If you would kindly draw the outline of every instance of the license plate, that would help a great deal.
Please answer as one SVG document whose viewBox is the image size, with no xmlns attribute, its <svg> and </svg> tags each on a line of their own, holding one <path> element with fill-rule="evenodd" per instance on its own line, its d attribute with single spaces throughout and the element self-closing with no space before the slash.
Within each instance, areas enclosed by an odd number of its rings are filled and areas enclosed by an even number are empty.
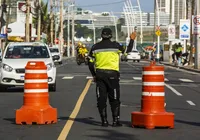
<svg viewBox="0 0 200 140">
<path fill-rule="evenodd" d="M 20 80 L 24 80 L 24 76 L 20 76 Z"/>
</svg>

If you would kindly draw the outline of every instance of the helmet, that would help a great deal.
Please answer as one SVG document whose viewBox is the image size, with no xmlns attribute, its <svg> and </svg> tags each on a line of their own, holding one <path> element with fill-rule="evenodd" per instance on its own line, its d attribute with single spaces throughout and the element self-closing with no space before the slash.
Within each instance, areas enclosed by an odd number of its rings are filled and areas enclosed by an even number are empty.
<svg viewBox="0 0 200 140">
<path fill-rule="evenodd" d="M 78 42 L 78 46 L 81 46 L 83 44 L 80 42 Z"/>
<path fill-rule="evenodd" d="M 104 39 L 108 39 L 112 38 L 112 30 L 109 28 L 105 28 L 102 30 L 101 37 Z"/>
</svg>

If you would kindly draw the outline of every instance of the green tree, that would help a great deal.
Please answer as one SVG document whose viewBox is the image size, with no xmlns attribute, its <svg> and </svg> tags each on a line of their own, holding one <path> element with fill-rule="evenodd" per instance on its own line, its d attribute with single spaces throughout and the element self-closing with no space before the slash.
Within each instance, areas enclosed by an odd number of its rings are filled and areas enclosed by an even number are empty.
<svg viewBox="0 0 200 140">
<path fill-rule="evenodd" d="M 38 18 L 39 14 L 38 16 L 38 9 L 41 8 L 41 24 L 42 22 L 41 27 L 41 33 L 43 33 L 47 34 L 47 39 L 49 43 L 50 41 L 50 15 L 48 13 L 48 2 L 45 3 L 43 0 L 41 3 L 41 6 L 36 6 L 35 10 L 34 11 L 35 15 L 34 13 L 33 20 L 34 28 L 38 29 L 37 28 Z"/>
</svg>

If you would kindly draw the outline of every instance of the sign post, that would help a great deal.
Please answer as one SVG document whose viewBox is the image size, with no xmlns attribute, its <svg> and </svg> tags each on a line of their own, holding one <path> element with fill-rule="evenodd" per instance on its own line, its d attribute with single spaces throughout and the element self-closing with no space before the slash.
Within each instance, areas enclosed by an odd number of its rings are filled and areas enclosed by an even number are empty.
<svg viewBox="0 0 200 140">
<path fill-rule="evenodd" d="M 187 40 L 191 39 L 190 38 L 190 27 L 191 29 L 190 20 L 188 19 L 180 19 L 180 30 L 179 37 L 182 41 L 183 39 L 184 41 L 185 42 L 187 42 L 184 40 Z M 185 43 L 184 43 L 184 52 L 186 52 L 186 48 L 187 44 Z"/>
<path fill-rule="evenodd" d="M 199 10 L 200 6 L 200 1 L 198 0 L 197 1 L 197 6 L 196 10 L 197 8 L 197 13 L 193 20 L 193 24 L 194 26 L 193 31 L 194 35 L 196 32 L 195 47 L 195 69 L 200 69 L 200 23 L 199 25 L 200 21 L 200 8 Z"/>
</svg>

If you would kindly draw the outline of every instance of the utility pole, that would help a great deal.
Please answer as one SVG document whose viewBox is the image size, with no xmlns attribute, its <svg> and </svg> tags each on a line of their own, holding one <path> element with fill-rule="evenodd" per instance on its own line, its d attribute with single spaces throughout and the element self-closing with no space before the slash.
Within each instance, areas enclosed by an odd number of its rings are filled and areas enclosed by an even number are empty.
<svg viewBox="0 0 200 140">
<path fill-rule="evenodd" d="M 50 29 L 51 43 L 52 46 L 53 44 L 53 22 L 54 24 L 53 17 L 54 17 L 53 12 L 53 0 L 50 0 L 50 21 L 51 19 Z"/>
<path fill-rule="evenodd" d="M 29 31 L 30 27 L 29 21 L 30 19 L 30 1 L 28 0 L 26 0 L 26 27 L 25 32 L 26 30 L 25 35 L 25 41 L 28 42 L 30 41 L 30 35 L 29 37 L 30 29 Z"/>
<path fill-rule="evenodd" d="M 7 0 L 3 0 L 3 2 L 1 5 L 1 0 L 0 0 L 1 8 L 1 16 L 0 20 L 1 18 L 0 25 L 0 33 L 1 33 L 3 25 L 4 19 L 4 14 L 6 11 L 6 6 L 7 8 L 6 1 Z M 3 55 L 4 50 L 4 46 L 1 38 L 0 37 L 0 42 L 2 53 Z"/>
<path fill-rule="evenodd" d="M 169 61 L 171 64 L 172 60 L 172 52 L 173 46 L 172 45 L 172 41 L 169 41 Z M 172 20 L 172 0 L 170 0 L 170 23 L 168 24 L 172 24 L 173 23 Z"/>
<path fill-rule="evenodd" d="M 75 10 L 74 12 L 74 6 L 75 2 L 73 2 L 72 11 L 72 57 L 76 56 L 75 55 L 75 46 L 74 42 L 75 30 L 75 24 L 74 21 L 75 23 L 74 17 L 75 19 L 75 12 L 74 14 Z"/>
<path fill-rule="evenodd" d="M 41 36 L 41 0 L 38 0 L 38 21 L 37 25 L 38 23 L 37 28 L 37 41 L 40 41 L 41 37 L 40 34 Z"/>
<path fill-rule="evenodd" d="M 190 3 L 191 8 L 191 12 L 189 13 L 191 13 L 190 18 L 191 16 L 190 23 L 191 26 L 190 31 L 190 50 L 189 61 L 189 65 L 192 65 L 193 63 L 193 55 L 192 51 L 193 51 L 194 37 L 192 33 L 193 28 L 191 27 L 193 26 L 192 22 L 193 24 L 192 17 L 195 13 L 194 12 L 195 6 L 194 8 L 195 2 L 195 0 L 191 0 Z M 185 50 L 186 50 L 184 53 L 187 51 L 187 43 L 186 46 Z"/>
<path fill-rule="evenodd" d="M 158 34 L 157 41 L 157 51 L 158 55 L 157 53 L 157 59 L 159 63 L 160 55 L 160 37 Z M 158 25 L 156 26 L 160 27 L 160 11 L 158 3 L 158 0 L 156 0 L 156 6 L 158 19 L 156 20 L 158 20 L 157 23 Z"/>
<path fill-rule="evenodd" d="M 156 28 L 156 14 L 157 16 L 156 12 L 157 14 L 156 9 L 157 9 L 156 6 L 156 0 L 154 0 L 154 24 L 153 37 L 153 42 L 155 42 L 156 38 L 155 34 Z"/>
<path fill-rule="evenodd" d="M 67 16 L 67 26 L 68 24 L 67 29 L 67 56 L 70 57 L 70 6 L 68 1 L 68 5 Z"/>
<path fill-rule="evenodd" d="M 195 51 L 195 69 L 200 69 L 200 53 L 199 55 L 200 51 L 200 35 L 196 35 Z M 197 0 L 196 6 L 197 6 L 196 10 L 197 8 L 196 15 L 200 15 L 200 0 Z"/>
<path fill-rule="evenodd" d="M 60 42 L 60 46 L 58 47 L 60 47 L 61 55 L 63 55 L 63 0 L 60 0 L 60 40 L 59 38 Z"/>
<path fill-rule="evenodd" d="M 10 16 L 11 4 L 11 0 L 8 0 L 9 9 L 8 10 L 7 16 L 6 19 L 7 17 L 6 22 L 6 33 L 7 35 L 6 40 L 6 44 L 7 46 L 8 39 L 8 35 L 7 28 L 8 30 L 8 25 L 10 22 Z"/>
</svg>

